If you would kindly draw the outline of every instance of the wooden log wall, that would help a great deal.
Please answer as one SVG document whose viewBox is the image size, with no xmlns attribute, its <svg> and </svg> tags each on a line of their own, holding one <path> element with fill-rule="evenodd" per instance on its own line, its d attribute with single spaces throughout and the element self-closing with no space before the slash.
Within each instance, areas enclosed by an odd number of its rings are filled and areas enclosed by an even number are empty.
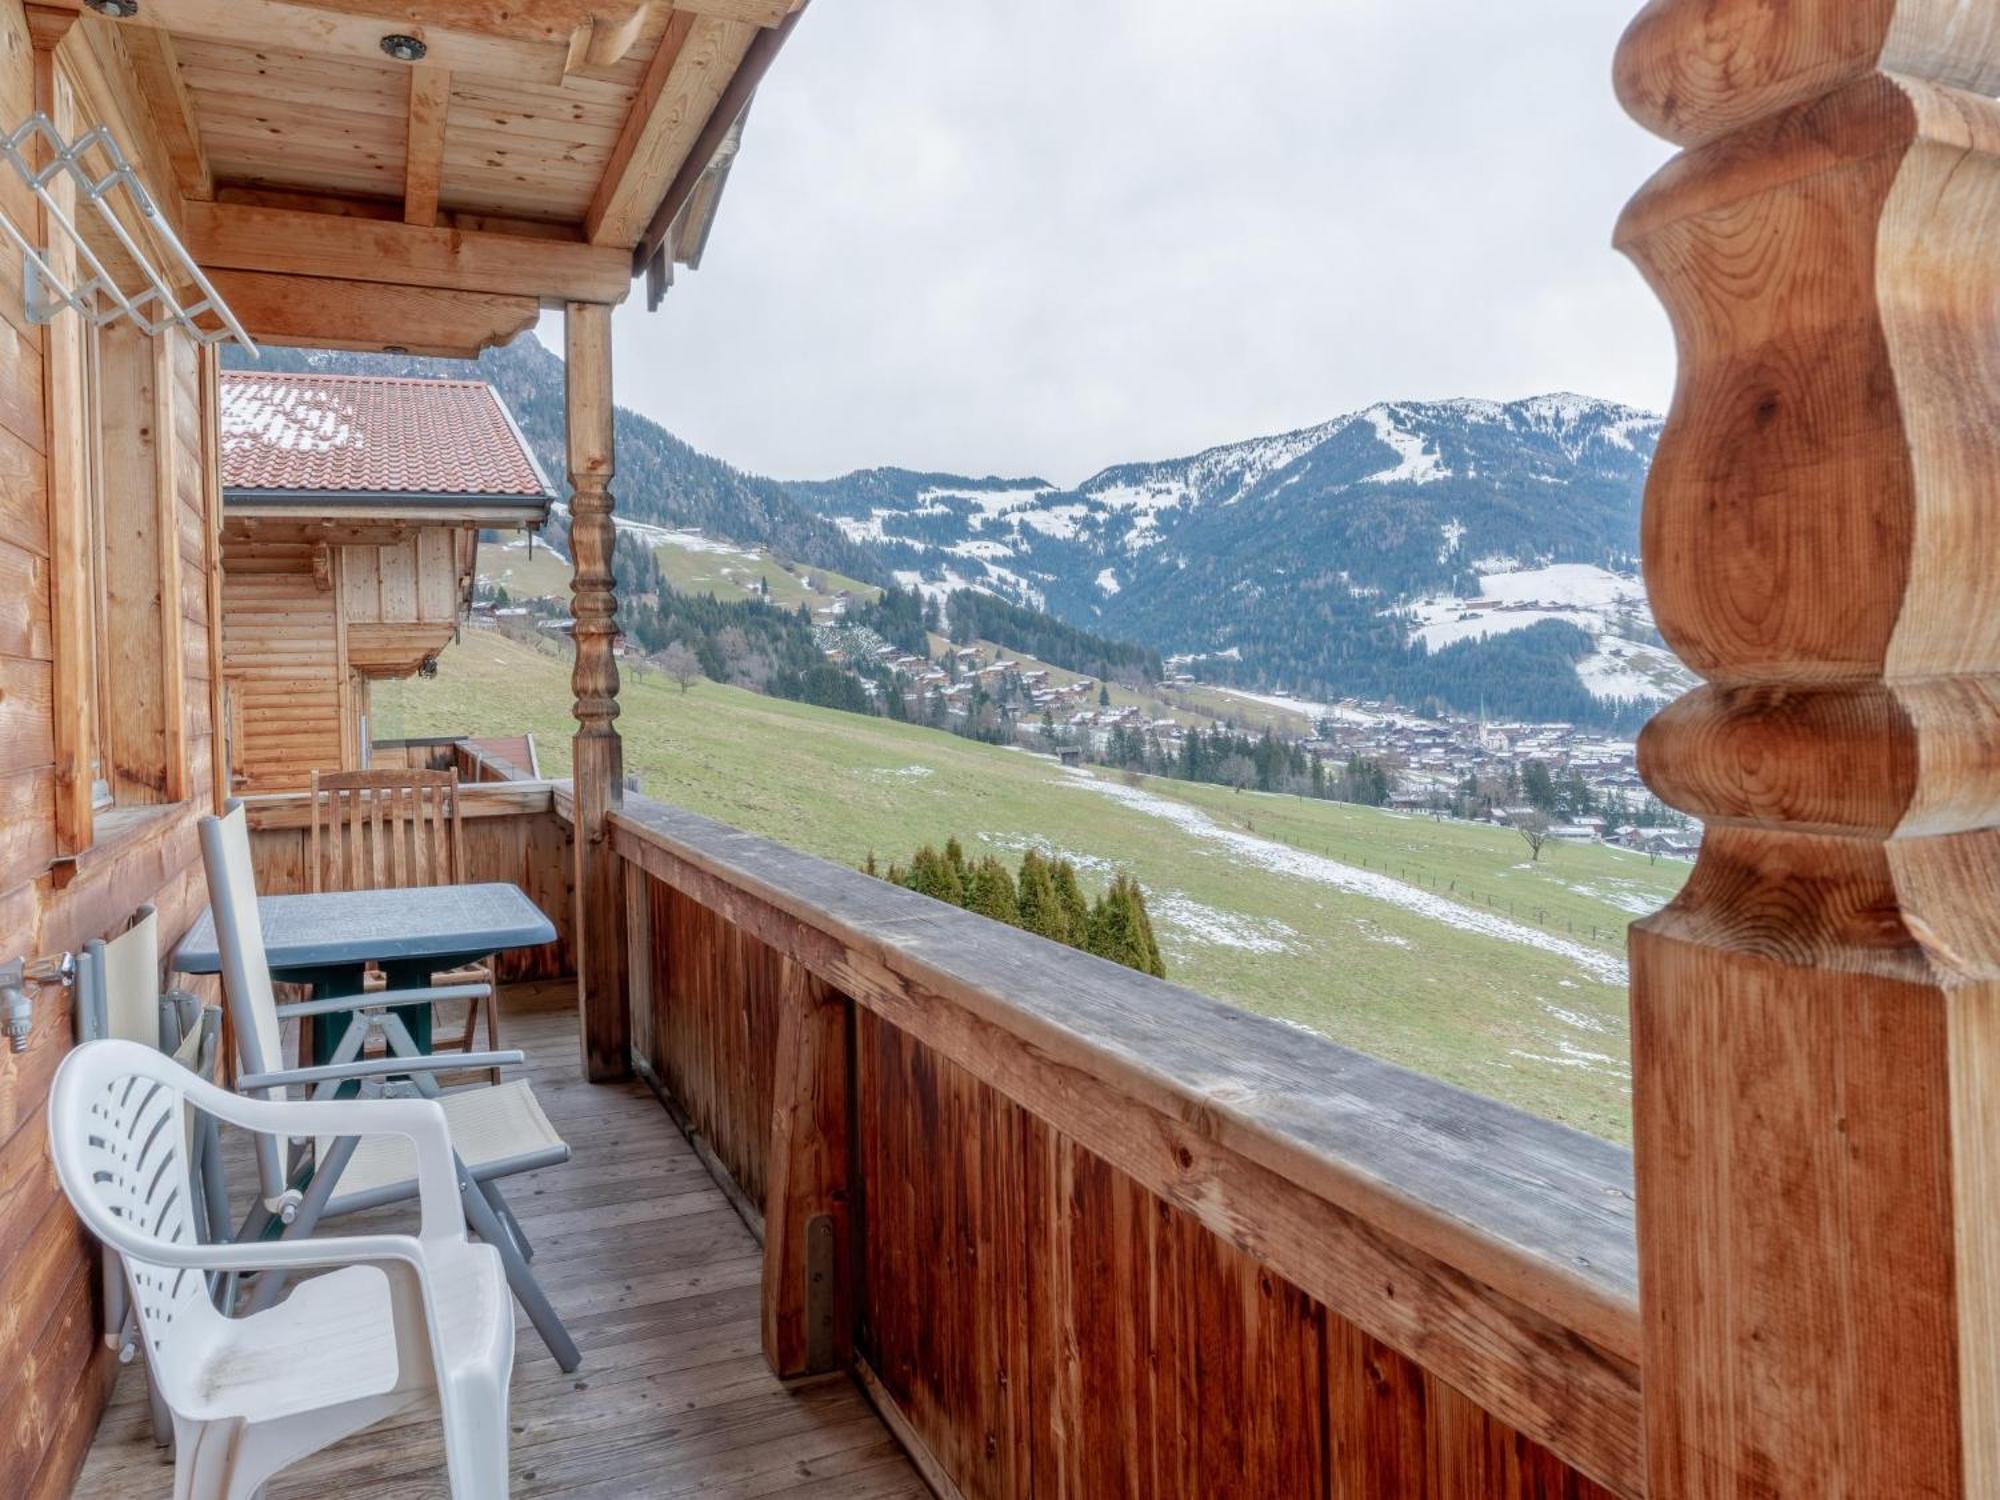
<svg viewBox="0 0 2000 1500">
<path fill-rule="evenodd" d="M 499 955 L 500 982 L 562 979 L 572 975 L 573 850 L 568 822 L 556 815 L 547 784 L 519 784 L 461 789 L 466 882 L 507 882 L 519 885 L 558 929 L 557 942 L 537 948 Z M 259 891 L 269 895 L 309 890 L 307 799 L 277 794 L 248 800 L 253 856 Z"/>
<path fill-rule="evenodd" d="M 93 734 L 89 685 L 96 669 L 86 457 L 94 440 L 83 398 L 83 328 L 72 316 L 41 328 L 26 322 L 19 258 L 0 256 L 0 960 L 65 951 L 122 930 L 141 903 L 159 907 L 163 940 L 176 940 L 205 902 L 195 819 L 213 809 L 216 520 L 205 454 L 214 417 L 204 356 L 173 334 L 128 349 L 109 373 L 131 384 L 121 395 L 120 484 L 106 490 L 106 526 L 117 533 L 121 616 L 116 709 L 129 708 L 113 747 L 120 806 L 94 813 L 89 800 Z M 0 1052 L 0 1391 L 0 1496 L 64 1497 L 95 1428 L 116 1364 L 99 1339 L 96 1252 L 59 1191 L 47 1156 L 45 1099 L 51 1078 L 73 1037 L 72 1004 L 61 992 L 43 992 L 27 1052 Z M 70 127 L 82 113 L 109 119 L 130 140 L 93 58 L 75 49 L 73 11 L 44 11 L 0 0 L 0 118 L 16 122 L 41 105 Z M 0 209 L 23 227 L 37 223 L 37 207 L 11 173 L 0 179 Z"/>
<path fill-rule="evenodd" d="M 821 1367 L 824 1350 L 852 1348 L 876 1397 L 934 1477 L 967 1497 L 1134 1496 L 1605 1497 L 1640 1493 L 1634 1372 L 1552 1324 L 1529 1318 L 1525 1341 L 1509 1329 L 1524 1312 L 1479 1279 L 1470 1246 L 1457 1267 L 1410 1255 L 1383 1218 L 1363 1225 L 1329 1201 L 1288 1196 L 1234 1175 L 1218 1138 L 1217 1102 L 1191 1093 L 1162 1115 L 1128 1093 L 1122 1109 L 1099 1108 L 1087 1071 L 975 1027 L 970 1047 L 951 1041 L 959 1001 L 937 988 L 897 1010 L 896 951 L 961 954 L 965 968 L 1018 978 L 1024 999 L 1049 983 L 1016 952 L 1067 970 L 1068 1022 L 1089 1040 L 1099 979 L 1142 989 L 1164 1025 L 1207 1034 L 1221 1008 L 1164 984 L 1059 953 L 1019 934 L 987 923 L 636 797 L 615 825 L 631 877 L 634 1059 L 654 1076 L 710 1160 L 764 1216 L 766 1352 L 787 1375 Z M 1505 1174 L 1510 1193 L 1552 1195 L 1549 1222 L 1573 1224 L 1576 1262 L 1601 1252 L 1592 1224 L 1620 1181 L 1558 1186 L 1550 1170 Z M 810 1016 L 817 985 L 853 996 L 811 1042 L 851 1049 L 845 1066 L 779 1056 L 788 1017 Z M 1511 1155 L 1510 1130 L 1566 1142 L 1566 1134 L 1479 1100 L 1455 1124 L 1495 1163 Z M 1237 1013 L 1211 1067 L 1226 1080 L 1244 1028 L 1271 1028 L 1270 1047 L 1295 1055 L 1298 1039 Z M 814 1161 L 800 1134 L 813 1125 L 848 1140 L 841 1161 Z M 1442 1085 L 1410 1083 L 1416 1112 L 1436 1119 L 1456 1102 Z M 795 1095 L 807 1080 L 851 1080 L 846 1106 Z M 1324 1072 L 1327 1110 L 1351 1112 L 1337 1065 Z M 1391 1192 L 1434 1190 L 1413 1158 Z M 1539 1441 L 1492 1409 L 1509 1402 L 1543 1431 Z M 879 947 L 856 935 L 863 904 L 876 912 Z M 1459 1326 L 1486 1347 L 1471 1359 L 1455 1346 Z M 1371 1063 L 1371 1090 L 1407 1077 Z M 841 1244 L 811 1244 L 814 1212 Z M 1144 1177 L 1151 1161 L 1165 1162 L 1167 1190 Z M 811 1194 L 807 1213 L 773 1195 Z"/>
<path fill-rule="evenodd" d="M 223 597 L 225 670 L 233 701 L 235 790 L 247 794 L 303 787 L 312 769 L 352 769 L 359 745 L 348 731 L 349 665 L 337 587 L 339 549 L 309 542 L 258 542 L 235 540 L 226 543 Z"/>
</svg>

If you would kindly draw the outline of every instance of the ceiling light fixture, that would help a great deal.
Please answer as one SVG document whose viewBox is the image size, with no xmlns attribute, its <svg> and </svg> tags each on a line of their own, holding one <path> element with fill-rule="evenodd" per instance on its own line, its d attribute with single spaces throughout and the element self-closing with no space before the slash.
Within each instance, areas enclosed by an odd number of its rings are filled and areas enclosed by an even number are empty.
<svg viewBox="0 0 2000 1500">
<path fill-rule="evenodd" d="M 95 13 L 114 19 L 130 19 L 139 13 L 139 0 L 85 0 L 86 5 Z"/>
<path fill-rule="evenodd" d="M 382 50 L 391 57 L 402 62 L 413 63 L 423 59 L 428 52 L 427 44 L 418 37 L 405 34 L 390 34 L 381 38 L 380 45 Z M 113 0 L 113 3 L 129 3 L 128 0 Z M 129 0 L 130 3 L 136 4 L 136 0 Z"/>
</svg>

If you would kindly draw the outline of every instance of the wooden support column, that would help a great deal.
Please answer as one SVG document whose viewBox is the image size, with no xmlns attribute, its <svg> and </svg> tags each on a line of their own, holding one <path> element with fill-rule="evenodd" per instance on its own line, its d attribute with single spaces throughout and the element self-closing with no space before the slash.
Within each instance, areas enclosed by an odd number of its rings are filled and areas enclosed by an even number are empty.
<svg viewBox="0 0 2000 1500">
<path fill-rule="evenodd" d="M 797 963 L 787 962 L 782 967 L 764 1220 L 765 1230 L 762 1293 L 762 1344 L 773 1373 L 788 1378 L 844 1368 L 852 1359 L 854 1284 L 849 1202 L 853 1061 L 852 1002 Z"/>
<path fill-rule="evenodd" d="M 2000 346 L 2000 0 L 1654 0 L 1619 51 L 1620 97 L 1639 121 L 1685 148 L 1627 208 L 1618 235 L 1673 316 L 1682 368 L 1648 490 L 1643 531 L 1648 584 L 1662 633 L 1706 683 L 1661 714 L 1641 737 L 1641 769 L 1659 796 L 1709 821 L 1705 848 L 1681 897 L 1632 931 L 1632 1014 L 1649 1495 L 2000 1495 Z"/>
<path fill-rule="evenodd" d="M 612 480 L 614 469 L 612 366 L 609 305 L 573 302 L 567 305 L 565 374 L 568 465 L 572 488 L 570 545 L 573 562 L 574 714 L 577 726 L 573 754 L 576 871 L 574 952 L 578 978 L 583 1060 L 588 1079 L 606 1081 L 629 1076 L 629 1027 L 626 988 L 625 892 L 619 862 L 610 844 L 608 814 L 623 804 L 622 744 L 615 727 L 619 678 L 612 647 L 617 635 L 616 604 L 611 567 L 614 538 Z"/>
<path fill-rule="evenodd" d="M 92 781 L 97 732 L 92 713 L 91 682 L 95 660 L 85 392 L 86 328 L 78 315 L 66 313 L 43 326 L 41 343 L 43 412 L 49 505 L 51 610 L 54 657 L 52 723 L 56 770 L 55 807 L 58 847 L 66 853 L 86 849 L 93 841 Z M 49 116 L 68 137 L 74 133 L 77 112 L 71 87 L 55 55 L 77 20 L 75 11 L 32 5 L 25 9 L 32 41 L 36 108 Z M 78 282 L 74 245 L 45 209 L 37 213 L 38 236 L 53 270 L 72 287 Z M 76 190 L 67 175 L 51 182 L 55 201 L 74 219 Z M 46 147 L 37 164 L 46 164 Z"/>
</svg>

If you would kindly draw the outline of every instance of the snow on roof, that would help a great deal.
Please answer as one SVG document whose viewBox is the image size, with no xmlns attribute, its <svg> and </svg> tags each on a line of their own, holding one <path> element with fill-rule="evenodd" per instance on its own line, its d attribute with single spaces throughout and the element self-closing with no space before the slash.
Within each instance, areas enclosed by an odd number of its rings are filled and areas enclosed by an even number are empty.
<svg viewBox="0 0 2000 1500">
<path fill-rule="evenodd" d="M 484 381 L 226 371 L 221 374 L 221 454 L 224 490 L 464 497 L 546 498 L 550 488 L 496 392 Z"/>
</svg>

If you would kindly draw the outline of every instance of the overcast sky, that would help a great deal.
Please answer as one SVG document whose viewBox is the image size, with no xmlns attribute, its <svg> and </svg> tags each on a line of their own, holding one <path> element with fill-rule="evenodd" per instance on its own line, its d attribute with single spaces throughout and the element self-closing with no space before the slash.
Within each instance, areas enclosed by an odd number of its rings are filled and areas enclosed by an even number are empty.
<svg viewBox="0 0 2000 1500">
<path fill-rule="evenodd" d="M 1519 397 L 1564 388 L 1659 408 L 1670 390 L 1673 352 L 1663 313 L 1609 241 L 1617 210 L 1667 153 L 1619 112 L 1607 81 L 1616 36 L 1637 5 L 1604 0 L 815 0 L 759 95 L 703 269 L 684 274 L 658 314 L 635 295 L 616 322 L 619 397 L 703 449 L 756 472 L 805 479 L 878 464 L 1076 482 L 1103 466 L 1301 426 L 1384 398 Z"/>
</svg>

